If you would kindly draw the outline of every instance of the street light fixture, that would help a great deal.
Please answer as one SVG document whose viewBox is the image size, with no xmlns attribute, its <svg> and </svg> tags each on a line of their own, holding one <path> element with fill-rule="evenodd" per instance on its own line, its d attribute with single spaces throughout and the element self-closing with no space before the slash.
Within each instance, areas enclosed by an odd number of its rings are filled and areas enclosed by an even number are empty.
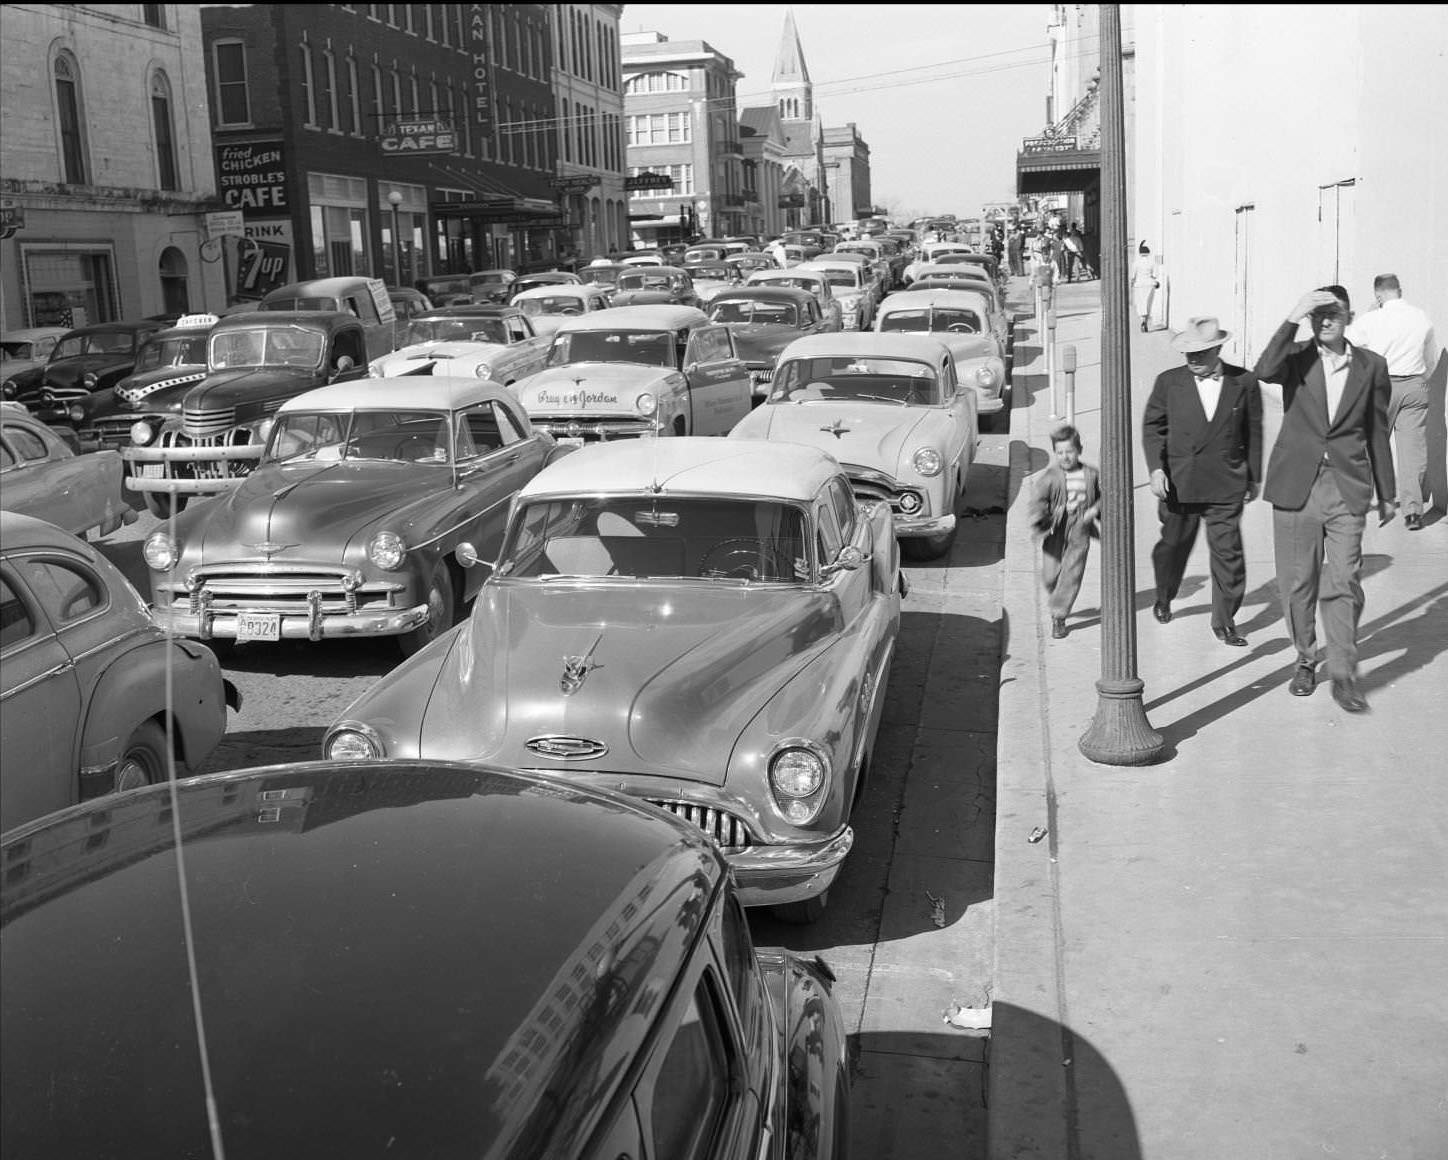
<svg viewBox="0 0 1448 1160">
<path fill-rule="evenodd" d="M 404 285 L 401 263 L 402 250 L 401 245 L 399 208 L 403 200 L 403 195 L 395 189 L 388 193 L 388 201 L 391 207 L 392 221 L 392 240 L 394 275 L 396 285 L 400 287 Z"/>
</svg>

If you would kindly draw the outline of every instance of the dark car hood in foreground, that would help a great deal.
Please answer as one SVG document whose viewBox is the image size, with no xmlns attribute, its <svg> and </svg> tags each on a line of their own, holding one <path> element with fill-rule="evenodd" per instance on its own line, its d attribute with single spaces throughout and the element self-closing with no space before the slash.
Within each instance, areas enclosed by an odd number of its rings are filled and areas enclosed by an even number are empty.
<svg viewBox="0 0 1448 1160">
<path fill-rule="evenodd" d="M 344 549 L 353 540 L 368 538 L 373 526 L 386 523 L 389 530 L 404 532 L 407 506 L 417 501 L 449 493 L 452 475 L 445 465 L 356 460 L 321 463 L 315 461 L 265 467 L 251 473 L 240 486 L 197 511 L 195 516 L 182 522 L 183 542 L 194 537 L 199 524 L 202 556 L 187 564 L 262 558 L 254 545 L 266 542 L 285 546 L 274 558 L 277 563 L 323 560 L 340 564 Z"/>
<path fill-rule="evenodd" d="M 512 1158 L 573 1155 L 657 1015 L 725 872 L 711 843 L 646 807 L 488 768 L 399 763 L 360 766 L 314 763 L 195 778 L 177 786 L 201 1005 L 222 1143 L 230 1160 L 292 1156 Z M 3 1035 L 0 1039 L 0 1147 L 7 1157 L 211 1157 L 170 816 L 170 787 L 161 785 L 74 808 L 6 834 L 3 903 Z"/>
<path fill-rule="evenodd" d="M 782 350 L 792 342 L 802 337 L 804 332 L 795 326 L 780 324 L 761 324 L 731 323 L 726 325 L 733 334 L 738 355 L 743 361 L 773 364 Z"/>
<path fill-rule="evenodd" d="M 840 610 L 833 596 L 798 587 L 766 586 L 747 588 L 721 583 L 520 581 L 485 584 L 468 625 L 459 633 L 438 677 L 422 723 L 423 751 L 430 757 L 503 761 L 507 764 L 661 774 L 716 784 L 724 783 L 730 755 L 746 725 L 787 681 L 839 635 Z M 551 734 L 592 739 L 608 747 L 593 760 L 552 762 L 524 748 L 528 739 Z M 577 691 L 567 696 L 560 690 L 566 658 L 587 656 L 593 665 Z"/>
<path fill-rule="evenodd" d="M 278 396 L 299 394 L 310 385 L 321 386 L 325 380 L 320 369 L 276 366 L 215 371 L 191 389 L 186 398 L 186 409 L 216 410 L 235 406 L 239 403 Z"/>
<path fill-rule="evenodd" d="M 119 373 L 134 365 L 135 355 L 130 352 L 115 354 L 86 354 L 52 361 L 44 365 L 44 386 L 59 389 L 85 389 L 81 381 L 87 373 L 95 374 L 98 379 Z"/>
<path fill-rule="evenodd" d="M 133 374 L 122 380 L 115 388 L 116 410 L 151 410 L 164 409 L 179 402 L 192 387 L 206 379 L 206 364 L 181 364 Z"/>
</svg>

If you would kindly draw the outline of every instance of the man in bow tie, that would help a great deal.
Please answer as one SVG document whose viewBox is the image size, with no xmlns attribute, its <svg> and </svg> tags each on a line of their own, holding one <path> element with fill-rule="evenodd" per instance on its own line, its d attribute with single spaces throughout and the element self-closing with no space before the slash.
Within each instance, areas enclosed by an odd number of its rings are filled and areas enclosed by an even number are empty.
<svg viewBox="0 0 1448 1160">
<path fill-rule="evenodd" d="M 1162 373 L 1155 382 L 1143 416 L 1143 447 L 1150 476 L 1150 487 L 1159 502 L 1160 538 L 1152 553 L 1156 590 L 1153 615 L 1163 625 L 1173 618 L 1171 603 L 1177 594 L 1200 526 L 1205 523 L 1212 588 L 1211 628 L 1217 639 L 1230 646 L 1243 647 L 1248 641 L 1236 630 L 1235 617 L 1245 593 L 1245 563 L 1240 524 L 1244 503 L 1255 498 L 1261 474 L 1262 407 L 1258 381 L 1250 371 L 1222 362 L 1219 351 L 1230 336 L 1213 317 L 1189 318 L 1186 329 L 1174 339 L 1172 348 L 1185 356 L 1185 365 Z"/>
<path fill-rule="evenodd" d="M 1381 524 L 1392 518 L 1396 487 L 1388 415 L 1391 385 L 1384 357 L 1347 342 L 1346 330 L 1352 319 L 1347 291 L 1332 285 L 1305 294 L 1273 336 L 1255 368 L 1260 379 L 1282 384 L 1284 420 L 1269 462 L 1265 497 L 1273 506 L 1275 557 L 1284 615 L 1298 658 L 1288 691 L 1297 696 L 1310 696 L 1315 684 L 1317 614 L 1321 613 L 1326 643 L 1326 665 L 1335 702 L 1348 713 L 1363 713 L 1370 708 L 1357 683 L 1357 632 L 1365 597 L 1360 581 L 1362 536 L 1375 489 Z M 1294 342 L 1300 322 L 1311 318 L 1312 339 Z"/>
</svg>

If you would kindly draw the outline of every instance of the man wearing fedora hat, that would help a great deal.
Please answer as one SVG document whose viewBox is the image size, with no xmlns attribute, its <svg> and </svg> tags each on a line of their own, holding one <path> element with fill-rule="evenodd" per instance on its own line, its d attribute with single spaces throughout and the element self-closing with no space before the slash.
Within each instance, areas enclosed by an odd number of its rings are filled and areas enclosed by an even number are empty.
<svg viewBox="0 0 1448 1160">
<path fill-rule="evenodd" d="M 1142 432 L 1151 490 L 1158 500 L 1162 534 L 1152 553 L 1156 590 L 1153 616 L 1164 625 L 1173 618 L 1171 603 L 1176 596 L 1200 526 L 1205 522 L 1212 587 L 1211 629 L 1216 637 L 1230 647 L 1247 645 L 1234 622 L 1245 591 L 1245 564 L 1240 523 L 1244 503 L 1255 498 L 1261 473 L 1262 405 L 1257 379 L 1250 371 L 1224 363 L 1218 355 L 1229 336 L 1214 317 L 1194 317 L 1173 341 L 1173 349 L 1185 355 L 1185 365 L 1158 375 L 1144 412 Z"/>
</svg>

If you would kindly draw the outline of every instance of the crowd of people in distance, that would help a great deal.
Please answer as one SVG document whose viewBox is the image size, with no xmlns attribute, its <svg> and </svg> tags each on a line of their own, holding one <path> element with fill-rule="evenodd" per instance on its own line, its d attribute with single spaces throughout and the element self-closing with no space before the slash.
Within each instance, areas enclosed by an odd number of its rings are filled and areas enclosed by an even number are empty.
<svg viewBox="0 0 1448 1160">
<path fill-rule="evenodd" d="M 1093 236 L 1085 233 L 1078 222 L 1067 223 L 1060 213 L 1047 214 L 1033 229 L 1020 222 L 1008 226 L 998 222 L 992 227 L 988 239 L 989 250 L 994 256 L 1007 262 L 1012 276 L 1023 276 L 1033 271 L 1027 267 L 1050 269 L 1053 282 L 1068 282 L 1098 278 L 1094 260 L 1095 241 Z"/>
</svg>

